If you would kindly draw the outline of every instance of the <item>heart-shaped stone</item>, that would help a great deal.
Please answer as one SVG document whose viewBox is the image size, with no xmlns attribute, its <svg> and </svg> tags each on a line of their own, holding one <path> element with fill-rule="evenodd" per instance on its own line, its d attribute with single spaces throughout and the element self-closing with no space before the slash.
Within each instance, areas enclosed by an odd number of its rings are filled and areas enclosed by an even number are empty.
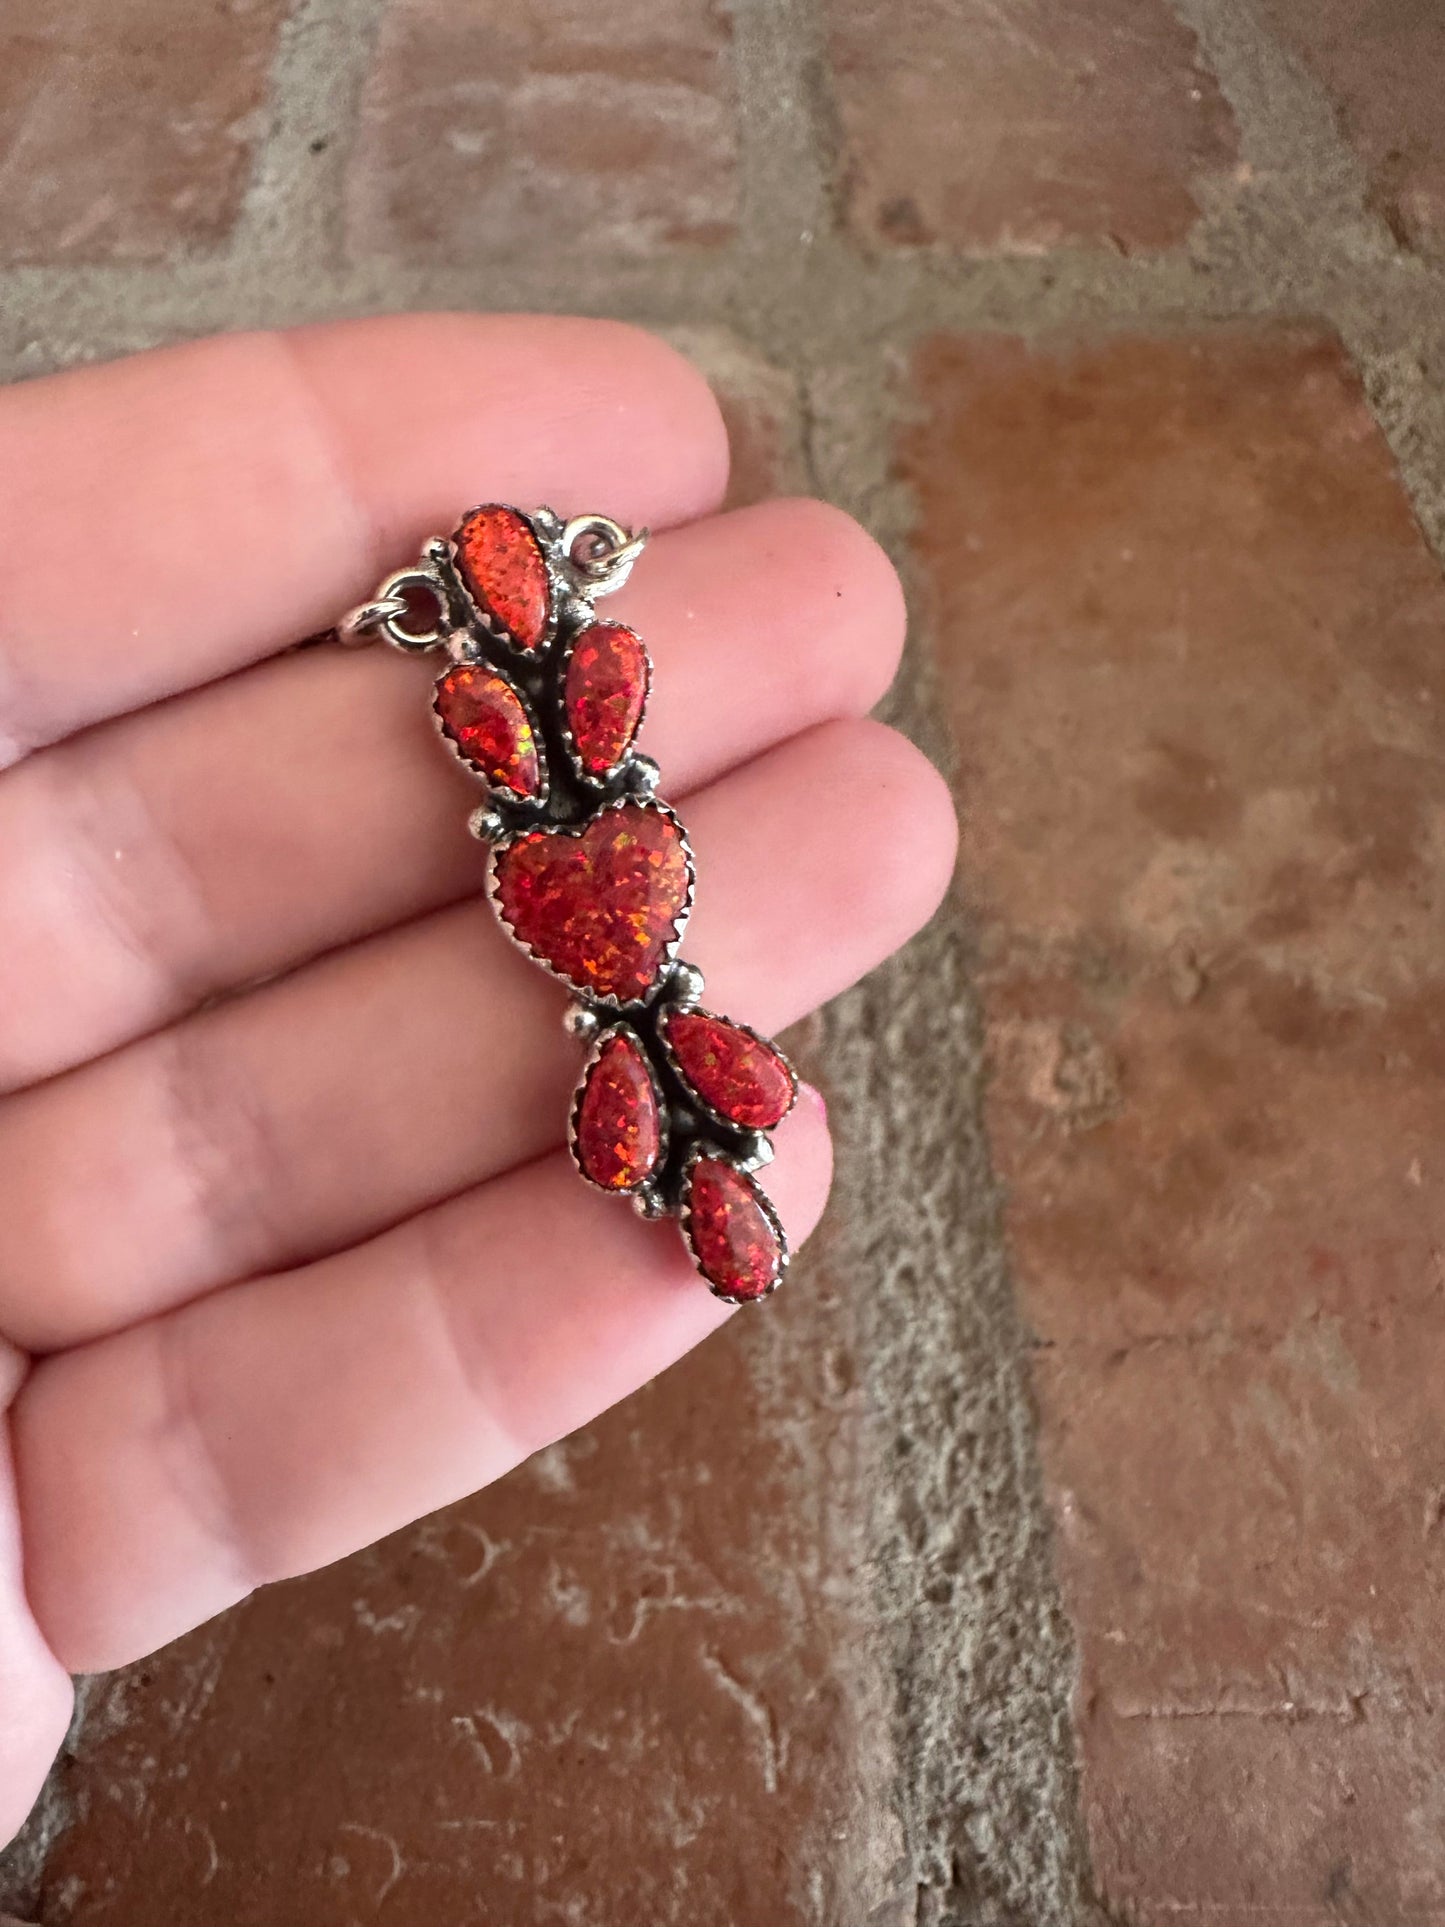
<svg viewBox="0 0 1445 1927">
<path fill-rule="evenodd" d="M 489 505 L 470 511 L 452 538 L 458 571 L 487 628 L 522 650 L 536 650 L 547 637 L 551 610 L 551 589 L 545 557 L 528 520 L 516 510 L 502 505 Z"/>
<path fill-rule="evenodd" d="M 493 849 L 490 890 L 501 919 L 526 950 L 576 989 L 619 1005 L 645 997 L 676 949 L 690 906 L 694 873 L 681 821 L 665 804 L 630 800 L 609 806 L 579 830 L 529 831 Z"/>
</svg>

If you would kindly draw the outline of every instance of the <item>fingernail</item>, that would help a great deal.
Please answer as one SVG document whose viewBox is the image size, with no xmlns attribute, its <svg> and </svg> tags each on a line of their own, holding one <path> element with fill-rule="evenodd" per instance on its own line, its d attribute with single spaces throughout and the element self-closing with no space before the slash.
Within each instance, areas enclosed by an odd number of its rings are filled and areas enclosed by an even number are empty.
<svg viewBox="0 0 1445 1927">
<path fill-rule="evenodd" d="M 826 1124 L 828 1117 L 828 1107 L 821 1091 L 807 1082 L 799 1082 L 799 1095 L 811 1105 L 821 1120 Z"/>
</svg>

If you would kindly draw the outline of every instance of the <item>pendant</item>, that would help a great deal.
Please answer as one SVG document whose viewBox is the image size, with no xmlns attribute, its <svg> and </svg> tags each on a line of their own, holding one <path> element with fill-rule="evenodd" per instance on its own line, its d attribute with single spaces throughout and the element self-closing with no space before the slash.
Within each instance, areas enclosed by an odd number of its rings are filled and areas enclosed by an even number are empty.
<svg viewBox="0 0 1445 1927">
<path fill-rule="evenodd" d="M 485 792 L 469 826 L 487 846 L 485 888 L 500 923 L 515 944 L 570 991 L 567 1029 L 588 1047 L 567 1124 L 571 1154 L 585 1182 L 631 1202 L 646 1218 L 675 1217 L 699 1272 L 715 1295 L 733 1304 L 758 1301 L 777 1288 L 789 1259 L 784 1230 L 755 1173 L 772 1160 L 770 1132 L 790 1110 L 798 1091 L 794 1069 L 777 1047 L 742 1023 L 703 1008 L 703 976 L 678 957 L 697 883 L 692 854 L 681 818 L 657 796 L 658 766 L 635 748 L 652 681 L 646 644 L 629 626 L 597 619 L 596 601 L 624 584 L 648 540 L 597 514 L 564 521 L 550 510 L 490 504 L 469 511 L 451 537 L 426 542 L 419 562 L 396 572 L 337 626 L 342 643 L 359 644 L 380 636 L 406 653 L 442 653 L 447 661 L 430 694 L 440 738 Z"/>
</svg>

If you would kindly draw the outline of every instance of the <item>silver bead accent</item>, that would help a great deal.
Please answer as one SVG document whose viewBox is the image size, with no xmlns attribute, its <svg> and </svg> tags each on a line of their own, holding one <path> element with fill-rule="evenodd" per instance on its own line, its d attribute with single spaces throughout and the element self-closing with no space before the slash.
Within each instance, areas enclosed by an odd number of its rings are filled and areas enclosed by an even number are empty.
<svg viewBox="0 0 1445 1927">
<path fill-rule="evenodd" d="M 650 757 L 636 753 L 626 765 L 625 774 L 628 787 L 636 794 L 649 796 L 655 794 L 659 785 L 661 772 L 657 763 Z"/>
<path fill-rule="evenodd" d="M 658 1219 L 665 1215 L 666 1207 L 660 1195 L 652 1185 L 644 1184 L 632 1194 L 633 1207 L 639 1216 L 650 1221 Z"/>
<path fill-rule="evenodd" d="M 741 1161 L 744 1168 L 752 1173 L 773 1163 L 775 1155 L 775 1149 L 771 1140 L 762 1133 L 754 1134 L 753 1143 L 748 1153 Z"/>
<path fill-rule="evenodd" d="M 675 962 L 672 967 L 668 978 L 666 994 L 669 1002 L 685 1009 L 695 1006 L 701 999 L 705 990 L 705 980 L 700 968 L 685 962 Z"/>
</svg>

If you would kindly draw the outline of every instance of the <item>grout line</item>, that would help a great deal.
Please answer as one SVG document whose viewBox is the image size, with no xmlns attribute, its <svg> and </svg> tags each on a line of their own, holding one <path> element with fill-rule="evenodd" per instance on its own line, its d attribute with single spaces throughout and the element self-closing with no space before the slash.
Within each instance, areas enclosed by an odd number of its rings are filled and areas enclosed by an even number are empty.
<svg viewBox="0 0 1445 1927">
<path fill-rule="evenodd" d="M 784 256 L 813 246 L 832 226 L 827 184 L 813 124 L 816 117 L 814 77 L 816 23 L 806 0 L 732 0 L 741 186 L 741 232 L 767 252 Z"/>
<path fill-rule="evenodd" d="M 264 282 L 277 272 L 336 273 L 343 266 L 345 168 L 364 86 L 387 0 L 299 0 L 281 30 L 269 84 L 269 131 L 261 146 L 229 254 L 232 271 Z"/>
</svg>

